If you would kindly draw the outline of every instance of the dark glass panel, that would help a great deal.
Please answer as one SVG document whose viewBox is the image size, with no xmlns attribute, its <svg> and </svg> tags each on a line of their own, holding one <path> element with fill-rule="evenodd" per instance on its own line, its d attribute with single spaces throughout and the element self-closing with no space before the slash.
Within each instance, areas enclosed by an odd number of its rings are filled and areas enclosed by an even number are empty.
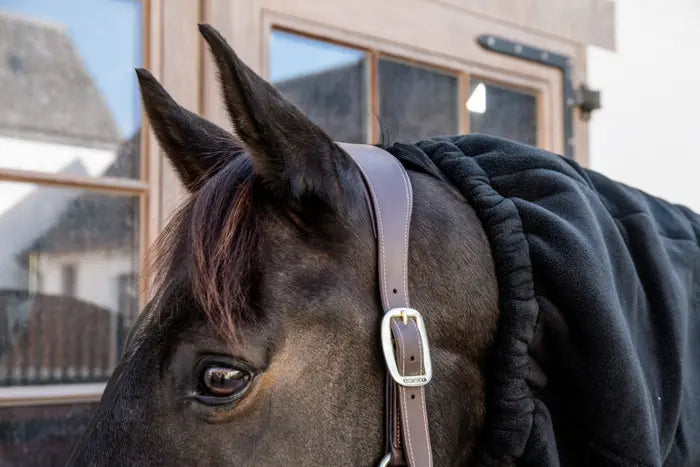
<svg viewBox="0 0 700 467">
<path fill-rule="evenodd" d="M 458 78 L 454 75 L 387 59 L 379 59 L 379 88 L 381 132 L 384 140 L 403 142 L 414 141 L 442 135 L 454 135 L 458 133 L 459 117 Z"/>
<path fill-rule="evenodd" d="M 74 446 L 86 428 L 97 404 L 86 404 L 47 405 L 23 407 L 0 407 L 0 464 L 6 467 L 59 467 L 64 465 Z"/>
<path fill-rule="evenodd" d="M 533 146 L 537 144 L 537 99 L 534 95 L 515 89 L 477 79 L 472 79 L 470 85 L 470 95 L 466 104 L 470 119 L 470 132 L 493 135 L 525 143 Z"/>
<path fill-rule="evenodd" d="M 331 137 L 337 141 L 363 143 L 368 141 L 368 109 L 367 60 L 364 52 L 354 49 L 282 31 L 273 31 L 270 44 L 270 77 L 273 84 L 292 102 L 300 108 Z"/>
</svg>

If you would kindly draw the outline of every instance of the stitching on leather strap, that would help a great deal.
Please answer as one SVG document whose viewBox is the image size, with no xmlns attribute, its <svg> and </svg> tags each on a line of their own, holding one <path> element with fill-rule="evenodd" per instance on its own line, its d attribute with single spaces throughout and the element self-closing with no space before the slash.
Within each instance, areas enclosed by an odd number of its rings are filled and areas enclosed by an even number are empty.
<svg viewBox="0 0 700 467">
<path fill-rule="evenodd" d="M 407 201 L 406 206 L 406 218 L 404 224 L 404 244 L 405 248 L 403 262 L 403 272 L 404 288 L 403 292 L 404 296 L 405 306 L 410 306 L 408 294 L 408 286 L 407 275 L 408 267 L 407 263 L 408 259 L 409 230 L 411 214 L 412 196 L 408 183 L 406 171 L 401 166 L 397 159 L 392 157 L 392 161 L 399 166 L 399 171 L 401 174 Z"/>
<path fill-rule="evenodd" d="M 384 232 L 380 203 L 374 203 L 378 225 L 378 229 L 380 254 L 382 259 L 381 263 L 383 279 L 384 284 L 388 286 L 386 275 L 385 255 L 384 246 Z M 359 160 L 354 160 L 362 172 L 367 182 L 372 193 L 373 198 L 378 198 L 373 184 L 364 167 Z M 389 299 L 387 287 L 384 287 L 383 294 L 384 294 L 385 306 L 389 307 Z"/>
<path fill-rule="evenodd" d="M 408 447 L 408 452 L 410 461 L 408 466 L 416 466 L 415 458 L 413 452 L 412 446 L 409 420 L 405 419 L 405 418 L 408 413 L 406 402 L 406 398 L 401 396 L 402 388 L 399 388 L 399 399 L 404 412 L 404 420 L 402 420 L 406 431 L 404 438 L 406 440 L 405 443 Z M 405 349 L 404 341 L 400 326 L 392 322 L 392 326 L 398 336 L 401 348 L 401 349 Z M 406 356 L 405 352 L 401 352 L 402 374 L 405 374 L 405 368 Z"/>
<path fill-rule="evenodd" d="M 430 442 L 428 422 L 425 395 L 425 387 L 419 387 L 419 395 L 423 418 L 426 440 L 428 440 L 428 446 L 430 446 Z M 425 373 L 423 357 L 422 359 L 423 353 L 422 342 L 419 337 L 418 341 L 420 352 L 420 371 Z M 432 449 L 428 449 L 428 462 L 432 467 Z M 420 335 L 420 331 L 415 321 L 411 321 L 411 324 L 415 327 L 417 335 Z"/>
</svg>

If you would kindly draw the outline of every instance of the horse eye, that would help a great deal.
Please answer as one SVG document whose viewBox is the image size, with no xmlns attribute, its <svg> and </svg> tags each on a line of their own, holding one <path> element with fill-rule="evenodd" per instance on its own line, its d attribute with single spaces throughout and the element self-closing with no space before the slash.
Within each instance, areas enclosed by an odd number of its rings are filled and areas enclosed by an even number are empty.
<svg viewBox="0 0 700 467">
<path fill-rule="evenodd" d="M 201 378 L 202 391 L 203 395 L 229 399 L 243 394 L 250 384 L 251 376 L 250 372 L 244 370 L 223 366 L 211 366 L 204 369 Z"/>
</svg>

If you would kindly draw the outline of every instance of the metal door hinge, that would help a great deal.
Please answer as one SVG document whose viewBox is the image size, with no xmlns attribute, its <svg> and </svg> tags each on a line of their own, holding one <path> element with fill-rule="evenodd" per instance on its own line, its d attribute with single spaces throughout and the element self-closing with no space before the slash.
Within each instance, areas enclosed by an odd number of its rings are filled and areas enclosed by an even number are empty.
<svg viewBox="0 0 700 467">
<path fill-rule="evenodd" d="M 564 155 L 573 159 L 575 149 L 574 126 L 574 108 L 579 107 L 583 120 L 588 120 L 592 111 L 600 108 L 600 92 L 588 88 L 585 84 L 580 86 L 578 90 L 574 90 L 572 69 L 573 61 L 571 57 L 544 49 L 513 41 L 485 33 L 477 38 L 477 42 L 486 49 L 495 52 L 556 68 L 562 72 L 564 88 L 564 101 L 563 105 L 564 117 L 564 136 L 565 146 Z"/>
<path fill-rule="evenodd" d="M 576 92 L 576 105 L 580 110 L 582 119 L 586 121 L 590 120 L 590 117 L 592 112 L 601 108 L 601 91 L 590 89 L 585 83 L 580 85 Z"/>
</svg>

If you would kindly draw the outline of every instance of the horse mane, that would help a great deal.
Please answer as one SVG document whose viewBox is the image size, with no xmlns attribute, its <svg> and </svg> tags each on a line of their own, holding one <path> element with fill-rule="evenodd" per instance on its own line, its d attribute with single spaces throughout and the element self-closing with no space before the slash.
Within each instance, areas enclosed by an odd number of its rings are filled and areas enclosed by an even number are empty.
<svg viewBox="0 0 700 467">
<path fill-rule="evenodd" d="M 166 299 L 175 288 L 193 297 L 208 323 L 227 341 L 234 341 L 238 338 L 237 329 L 242 320 L 255 320 L 259 314 L 254 304 L 255 300 L 258 268 L 259 220 L 253 195 L 255 178 L 250 158 L 240 155 L 201 185 L 175 213 L 159 236 L 147 257 L 146 269 L 153 291 L 152 295 L 158 303 L 162 314 L 170 305 Z"/>
</svg>

